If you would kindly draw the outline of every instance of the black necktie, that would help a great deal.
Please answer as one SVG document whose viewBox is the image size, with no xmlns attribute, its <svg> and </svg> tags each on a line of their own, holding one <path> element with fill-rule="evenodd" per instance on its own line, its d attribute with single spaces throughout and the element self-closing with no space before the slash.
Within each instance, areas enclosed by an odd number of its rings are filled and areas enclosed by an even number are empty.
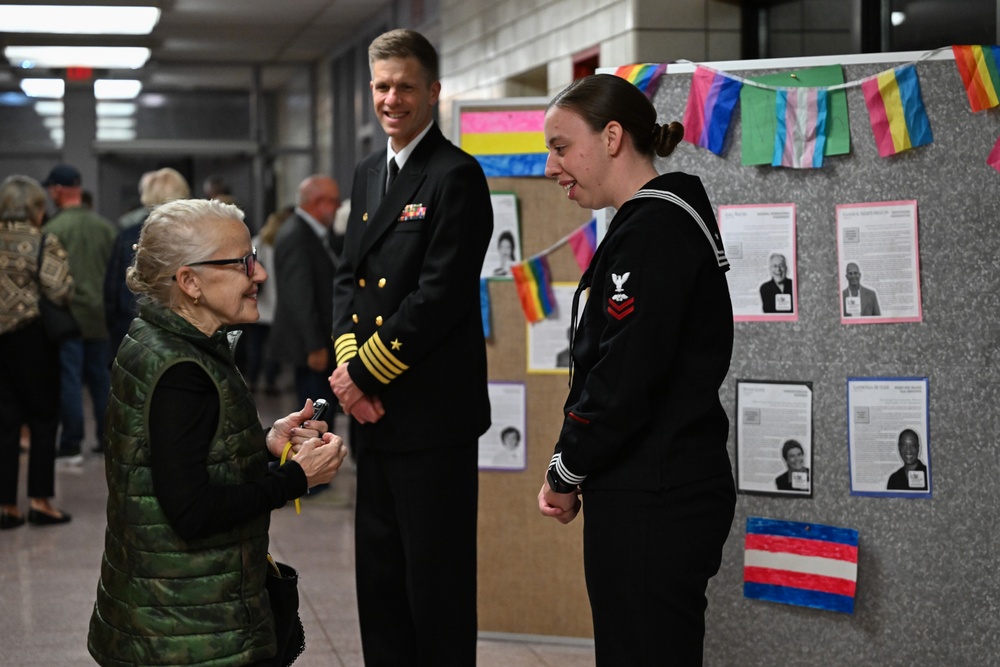
<svg viewBox="0 0 1000 667">
<path fill-rule="evenodd" d="M 388 177 L 387 181 L 386 192 L 392 184 L 399 171 L 399 167 L 394 157 L 389 161 L 388 173 Z"/>
</svg>

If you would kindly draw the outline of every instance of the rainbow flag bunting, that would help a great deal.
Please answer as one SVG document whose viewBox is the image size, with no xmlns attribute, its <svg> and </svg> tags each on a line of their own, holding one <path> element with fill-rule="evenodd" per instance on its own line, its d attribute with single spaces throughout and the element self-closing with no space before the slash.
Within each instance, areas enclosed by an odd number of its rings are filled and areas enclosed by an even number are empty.
<svg viewBox="0 0 1000 667">
<path fill-rule="evenodd" d="M 739 101 L 742 82 L 726 76 L 718 72 L 698 66 L 693 76 L 683 122 L 685 129 L 684 139 L 696 145 L 707 149 L 717 155 L 721 155 L 735 105 Z"/>
<path fill-rule="evenodd" d="M 1000 47 L 981 45 L 953 45 L 952 48 L 958 70 L 966 90 L 972 111 L 976 112 L 992 108 L 1000 105 L 1000 74 L 997 67 L 1000 62 Z"/>
<path fill-rule="evenodd" d="M 568 236 L 568 242 L 572 250 L 577 263 L 581 271 L 586 271 L 589 266 L 597 247 L 597 222 L 596 218 L 592 218 L 589 222 L 582 226 Z"/>
<path fill-rule="evenodd" d="M 618 67 L 614 75 L 624 78 L 634 85 L 649 98 L 652 99 L 659 84 L 660 79 L 667 69 L 667 64 L 635 64 Z"/>
<path fill-rule="evenodd" d="M 556 304 L 551 284 L 551 273 L 545 256 L 530 258 L 524 262 L 514 264 L 511 268 L 523 310 L 528 321 L 534 323 L 546 318 L 555 312 Z"/>
<path fill-rule="evenodd" d="M 776 128 L 772 166 L 782 166 L 796 168 L 822 168 L 826 137 L 828 110 L 828 91 L 822 88 L 810 87 L 783 88 L 776 91 Z"/>
<path fill-rule="evenodd" d="M 920 90 L 915 66 L 910 64 L 891 70 L 885 71 L 862 82 L 862 87 L 880 157 L 887 157 L 908 149 L 928 144 L 934 140 Z"/>
<path fill-rule="evenodd" d="M 858 530 L 816 524 L 774 520 L 748 516 L 746 531 L 744 577 L 744 597 L 853 614 L 857 575 L 858 549 Z"/>
<path fill-rule="evenodd" d="M 513 110 L 509 111 L 476 111 L 462 112 L 460 120 L 461 148 L 475 157 L 481 165 L 487 177 L 507 177 L 544 176 L 547 154 L 544 137 L 544 110 Z"/>
</svg>

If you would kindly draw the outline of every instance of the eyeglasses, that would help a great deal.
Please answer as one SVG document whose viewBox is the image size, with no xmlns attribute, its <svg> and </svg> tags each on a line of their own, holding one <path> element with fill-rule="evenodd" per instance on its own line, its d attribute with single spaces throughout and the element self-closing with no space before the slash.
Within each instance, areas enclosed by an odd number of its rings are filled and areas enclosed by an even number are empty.
<svg viewBox="0 0 1000 667">
<path fill-rule="evenodd" d="M 240 263 L 244 265 L 245 272 L 247 277 L 251 278 L 255 271 L 257 260 L 257 251 L 253 246 L 251 252 L 241 258 L 231 259 L 208 260 L 204 261 L 196 262 L 185 265 L 189 267 L 202 266 L 219 266 Z"/>
</svg>

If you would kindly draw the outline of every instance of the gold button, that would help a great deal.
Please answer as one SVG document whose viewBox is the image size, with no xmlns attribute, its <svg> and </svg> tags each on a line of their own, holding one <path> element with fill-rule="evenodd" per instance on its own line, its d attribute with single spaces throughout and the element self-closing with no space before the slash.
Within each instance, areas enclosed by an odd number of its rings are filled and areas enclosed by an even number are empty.
<svg viewBox="0 0 1000 667">
<path fill-rule="evenodd" d="M 366 211 L 363 215 L 363 221 L 366 222 L 367 222 L 368 218 L 368 214 Z"/>
<path fill-rule="evenodd" d="M 364 278 L 360 278 L 362 279 L 359 279 L 358 283 L 361 288 L 363 288 L 366 286 L 366 282 Z"/>
<path fill-rule="evenodd" d="M 354 323 L 358 323 L 359 322 L 359 318 L 357 314 L 353 314 L 352 317 L 352 319 Z"/>
<path fill-rule="evenodd" d="M 385 278 L 381 278 L 378 282 L 378 287 L 383 289 L 386 284 L 386 280 Z"/>
<path fill-rule="evenodd" d="M 375 322 L 377 326 L 381 326 L 383 322 L 383 320 L 382 316 L 377 316 L 375 320 Z"/>
</svg>

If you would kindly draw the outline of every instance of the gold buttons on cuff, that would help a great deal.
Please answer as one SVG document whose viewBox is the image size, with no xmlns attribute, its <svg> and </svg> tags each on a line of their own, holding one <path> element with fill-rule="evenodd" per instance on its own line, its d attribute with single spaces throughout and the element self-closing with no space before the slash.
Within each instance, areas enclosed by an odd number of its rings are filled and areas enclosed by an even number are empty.
<svg viewBox="0 0 1000 667">
<path fill-rule="evenodd" d="M 368 214 L 366 211 L 363 215 L 363 222 L 367 222 L 368 220 Z"/>
<path fill-rule="evenodd" d="M 366 282 L 364 278 L 360 278 L 362 279 L 359 279 L 358 284 L 361 288 L 364 288 L 366 286 Z"/>
<path fill-rule="evenodd" d="M 383 320 L 382 316 L 378 316 L 375 318 L 375 322 L 377 326 L 381 326 L 383 324 Z"/>
<path fill-rule="evenodd" d="M 386 280 L 385 278 L 381 278 L 378 282 L 378 287 L 380 288 L 384 288 L 386 284 Z"/>
<path fill-rule="evenodd" d="M 357 314 L 353 314 L 352 317 L 352 319 L 354 323 L 358 323 L 359 322 L 359 318 Z"/>
</svg>

